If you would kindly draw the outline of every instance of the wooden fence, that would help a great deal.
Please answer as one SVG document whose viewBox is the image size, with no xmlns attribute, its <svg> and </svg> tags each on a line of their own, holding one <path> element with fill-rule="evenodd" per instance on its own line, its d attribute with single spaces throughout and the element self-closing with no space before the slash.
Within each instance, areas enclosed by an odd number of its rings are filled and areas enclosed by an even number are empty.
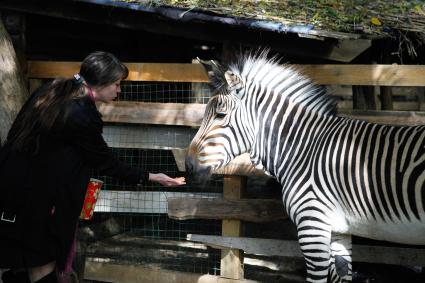
<svg viewBox="0 0 425 283">
<path fill-rule="evenodd" d="M 277 200 L 252 200 L 244 199 L 247 175 L 263 174 L 253 168 L 246 157 L 242 156 L 225 168 L 215 173 L 225 174 L 223 196 L 203 198 L 192 198 L 189 194 L 177 193 L 168 197 L 168 215 L 175 219 L 222 219 L 222 236 L 188 235 L 187 240 L 213 246 L 222 250 L 221 263 L 221 275 L 217 276 L 151 269 L 138 266 L 123 266 L 106 262 L 100 263 L 86 262 L 85 279 L 112 282 L 142 282 L 159 283 L 163 282 L 208 283 L 255 282 L 244 279 L 243 262 L 243 251 L 257 254 L 301 257 L 298 244 L 294 241 L 246 238 L 242 237 L 242 221 L 261 222 L 284 218 L 283 206 Z M 336 95 L 353 97 L 353 102 L 340 104 L 340 115 L 379 123 L 409 125 L 425 124 L 425 113 L 418 111 L 380 111 L 379 108 L 391 109 L 424 110 L 425 66 L 387 65 L 295 65 L 319 84 L 328 85 Z M 204 104 L 154 103 L 117 101 L 98 105 L 106 123 L 113 122 L 136 124 L 185 126 L 199 127 L 205 108 Z M 204 70 L 199 64 L 173 64 L 127 63 L 129 70 L 128 80 L 137 81 L 180 82 L 206 83 L 208 79 Z M 422 249 L 402 248 L 354 246 L 353 257 L 355 261 L 416 265 L 425 266 L 425 256 Z M 79 62 L 59 62 L 29 61 L 28 66 L 28 77 L 33 86 L 39 85 L 38 79 L 49 79 L 59 77 L 70 77 L 79 70 Z M 394 108 L 392 87 L 418 87 L 416 105 L 402 104 Z M 151 144 L 147 148 L 172 149 L 180 170 L 184 170 L 183 159 L 186 145 L 173 147 Z M 134 148 L 146 148 L 146 144 L 139 144 L 137 140 L 138 132 L 130 129 L 120 129 L 135 137 L 130 144 Z M 357 91 L 363 87 L 379 88 L 382 103 L 376 103 L 377 91 L 372 91 L 368 98 L 364 91 Z M 146 196 L 146 192 L 132 192 L 132 199 L 155 198 L 155 196 Z M 143 208 L 137 207 L 137 204 L 126 204 L 127 211 L 144 212 Z M 357 96 L 363 96 L 363 100 L 372 101 L 367 108 L 358 103 Z M 157 213 L 167 213 L 167 208 L 162 206 Z M 114 131 L 114 127 L 105 126 L 105 131 Z M 112 140 L 108 144 L 119 146 Z M 348 109 L 359 106 L 364 109 Z M 123 192 L 107 192 L 119 194 Z"/>
</svg>

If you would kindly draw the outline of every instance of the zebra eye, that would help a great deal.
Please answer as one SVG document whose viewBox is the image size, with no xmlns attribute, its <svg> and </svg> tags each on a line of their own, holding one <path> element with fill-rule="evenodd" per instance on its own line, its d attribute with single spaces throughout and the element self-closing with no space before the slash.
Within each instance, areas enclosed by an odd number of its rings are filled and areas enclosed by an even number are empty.
<svg viewBox="0 0 425 283">
<path fill-rule="evenodd" d="M 226 113 L 222 112 L 217 112 L 216 114 L 216 118 L 221 119 L 225 117 L 226 115 Z"/>
</svg>

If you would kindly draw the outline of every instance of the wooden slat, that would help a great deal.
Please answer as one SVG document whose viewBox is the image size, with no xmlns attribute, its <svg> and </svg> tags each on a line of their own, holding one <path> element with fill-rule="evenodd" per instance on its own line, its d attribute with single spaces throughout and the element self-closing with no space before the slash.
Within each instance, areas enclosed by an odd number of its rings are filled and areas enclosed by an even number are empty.
<svg viewBox="0 0 425 283">
<path fill-rule="evenodd" d="M 175 82 L 208 82 L 208 77 L 203 68 L 201 64 L 181 64 L 173 63 L 175 64 L 145 63 L 126 63 L 129 69 L 129 75 L 127 80 L 140 81 L 152 81 Z"/>
<path fill-rule="evenodd" d="M 108 146 L 117 148 L 160 149 L 169 150 L 186 149 L 195 135 L 197 130 L 194 128 L 173 126 L 169 125 L 161 126 L 156 125 L 122 124 L 106 124 L 103 128 L 103 136 L 108 145 Z"/>
<path fill-rule="evenodd" d="M 118 102 L 104 103 L 99 103 L 98 108 L 102 115 L 105 122 L 134 123 L 168 125 L 191 126 L 199 126 L 202 121 L 206 105 L 202 104 L 163 103 L 149 103 L 139 102 L 117 101 Z"/>
<path fill-rule="evenodd" d="M 29 79 L 30 78 L 49 79 L 61 77 L 71 77 L 75 74 L 79 72 L 81 63 L 79 62 L 52 61 L 28 61 L 27 75 Z"/>
<path fill-rule="evenodd" d="M 160 63 L 125 63 L 129 70 L 129 74 L 126 80 L 135 81 L 151 81 L 174 82 L 208 82 L 208 78 L 203 68 L 200 64 Z M 27 76 L 30 78 L 47 78 L 70 77 L 79 71 L 81 63 L 79 62 L 43 61 L 28 61 L 28 71 Z"/>
<path fill-rule="evenodd" d="M 234 280 L 212 275 L 205 275 L 193 273 L 173 271 L 169 270 L 148 268 L 136 265 L 122 265 L 111 263 L 106 263 L 91 261 L 87 261 L 85 267 L 85 272 L 84 279 L 102 282 L 125 283 L 165 283 L 163 282 L 172 283 L 259 283 L 261 282 L 250 280 Z"/>
<path fill-rule="evenodd" d="M 261 223 L 262 222 L 268 222 L 287 218 L 283 205 L 281 200 L 269 199 L 245 199 L 233 200 L 216 198 L 218 199 L 182 198 L 168 198 L 168 216 L 173 219 L 183 220 L 192 219 L 229 219 Z"/>
<path fill-rule="evenodd" d="M 356 110 L 343 110 L 337 115 L 343 117 L 355 118 L 360 120 L 364 120 L 369 122 L 381 124 L 398 125 L 411 125 L 409 126 L 418 125 L 425 125 L 425 112 L 403 111 L 378 111 Z"/>
<path fill-rule="evenodd" d="M 326 85 L 334 84 L 345 85 L 369 85 L 392 86 L 425 86 L 425 65 L 338 65 L 330 64 L 328 65 L 292 65 L 303 73 L 309 76 L 318 83 Z M 154 63 L 125 63 L 129 68 L 129 75 L 128 80 L 147 81 L 182 82 L 209 82 L 206 73 L 200 64 L 176 64 Z M 79 62 L 28 61 L 28 78 L 46 78 L 69 77 L 78 72 L 80 64 Z"/>
<path fill-rule="evenodd" d="M 168 210 L 167 203 L 168 198 L 218 198 L 222 197 L 222 194 L 216 193 L 194 193 L 172 192 L 156 192 L 134 191 L 125 191 L 101 190 L 100 194 L 95 207 L 95 212 L 108 212 L 131 213 L 143 213 L 166 214 Z"/>
<path fill-rule="evenodd" d="M 206 105 L 200 104 L 159 103 L 127 102 L 112 102 L 107 104 L 101 104 L 99 108 L 105 122 L 135 123 L 152 124 L 191 126 L 199 127 L 202 121 Z M 376 123 L 400 125 L 421 125 L 425 124 L 425 113 L 419 112 L 385 111 L 355 111 L 341 110 L 339 116 L 363 120 L 370 122 Z"/>
<path fill-rule="evenodd" d="M 327 92 L 331 95 L 342 97 L 346 97 L 351 99 L 352 95 L 352 89 L 353 88 L 348 85 L 326 85 Z M 406 97 L 416 97 L 421 96 L 419 92 L 419 90 L 423 87 L 410 87 L 402 86 L 400 87 L 390 87 L 392 91 L 393 96 Z M 381 91 L 379 86 L 375 86 L 375 93 L 379 95 L 380 95 Z"/>
<path fill-rule="evenodd" d="M 392 103 L 393 105 L 393 110 L 385 110 L 388 111 L 418 111 L 420 108 L 420 104 L 419 102 L 411 101 L 397 101 Z M 341 101 L 338 101 L 337 107 L 338 111 L 340 109 L 344 109 L 352 110 L 353 108 L 353 102 L 350 100 L 345 100 Z M 380 101 L 377 101 L 377 109 L 381 108 L 381 104 Z"/>
<path fill-rule="evenodd" d="M 201 243 L 223 249 L 231 247 L 243 250 L 246 254 L 253 254 L 271 256 L 303 257 L 299 245 L 297 241 L 271 239 L 267 239 L 243 237 L 233 237 L 217 236 L 207 235 L 187 234 L 187 240 Z"/>
<path fill-rule="evenodd" d="M 330 64 L 328 65 L 295 65 L 298 69 L 318 83 L 327 85 L 331 84 L 348 85 L 368 85 L 391 86 L 425 86 L 425 65 L 334 65 Z"/>
<path fill-rule="evenodd" d="M 420 110 L 420 106 L 419 102 L 413 101 L 403 101 L 405 102 L 399 101 L 395 101 L 397 102 L 392 102 L 393 105 L 392 109 L 388 109 L 382 108 L 382 110 L 387 111 L 392 111 L 390 110 L 399 111 L 416 111 Z"/>
<path fill-rule="evenodd" d="M 271 256 L 303 257 L 297 241 L 253 238 L 229 237 L 188 234 L 187 240 L 204 243 L 216 248 L 220 247 L 223 249 L 231 247 L 240 249 L 249 254 L 255 254 Z M 368 245 L 353 245 L 353 261 L 360 262 L 389 264 L 409 266 L 425 266 L 425 249 L 405 247 L 370 246 Z"/>
</svg>

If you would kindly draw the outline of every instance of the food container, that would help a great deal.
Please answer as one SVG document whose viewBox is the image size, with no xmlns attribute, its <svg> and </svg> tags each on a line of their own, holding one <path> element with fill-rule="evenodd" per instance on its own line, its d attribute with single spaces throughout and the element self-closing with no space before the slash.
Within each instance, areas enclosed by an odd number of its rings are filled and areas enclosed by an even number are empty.
<svg viewBox="0 0 425 283">
<path fill-rule="evenodd" d="M 87 188 L 82 210 L 80 215 L 80 219 L 85 220 L 89 220 L 92 218 L 93 214 L 100 190 L 103 184 L 103 181 L 94 178 L 90 178 Z"/>
</svg>

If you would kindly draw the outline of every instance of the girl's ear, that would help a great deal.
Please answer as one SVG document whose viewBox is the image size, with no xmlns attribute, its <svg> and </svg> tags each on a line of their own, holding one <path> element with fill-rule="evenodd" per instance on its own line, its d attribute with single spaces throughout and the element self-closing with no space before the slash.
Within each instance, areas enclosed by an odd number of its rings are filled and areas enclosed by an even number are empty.
<svg viewBox="0 0 425 283">
<path fill-rule="evenodd" d="M 242 77 L 240 77 L 229 70 L 227 70 L 224 75 L 227 83 L 229 92 L 237 95 L 238 98 L 241 98 L 243 92 L 244 84 L 241 78 Z"/>
</svg>

